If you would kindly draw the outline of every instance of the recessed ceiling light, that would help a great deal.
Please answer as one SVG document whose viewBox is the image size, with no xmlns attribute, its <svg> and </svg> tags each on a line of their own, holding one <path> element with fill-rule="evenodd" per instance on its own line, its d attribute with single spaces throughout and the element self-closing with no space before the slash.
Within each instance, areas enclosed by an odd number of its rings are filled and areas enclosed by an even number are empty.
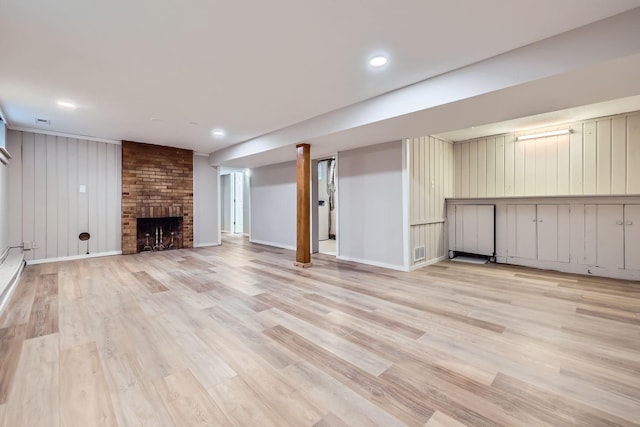
<svg viewBox="0 0 640 427">
<path fill-rule="evenodd" d="M 219 138 L 224 137 L 226 133 L 225 132 L 223 129 L 216 129 L 212 130 L 212 135 Z"/>
<path fill-rule="evenodd" d="M 73 103 L 68 101 L 58 100 L 56 103 L 58 106 L 62 108 L 71 110 L 76 109 L 76 105 Z"/>
<path fill-rule="evenodd" d="M 388 63 L 388 58 L 384 56 L 380 55 L 378 55 L 369 59 L 369 65 L 376 68 L 382 67 Z"/>
</svg>

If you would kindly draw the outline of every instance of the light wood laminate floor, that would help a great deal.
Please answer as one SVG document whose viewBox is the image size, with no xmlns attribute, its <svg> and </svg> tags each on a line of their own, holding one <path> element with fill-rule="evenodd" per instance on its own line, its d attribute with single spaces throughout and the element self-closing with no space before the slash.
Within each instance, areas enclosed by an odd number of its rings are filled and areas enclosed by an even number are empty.
<svg viewBox="0 0 640 427">
<path fill-rule="evenodd" d="M 0 425 L 15 426 L 177 425 L 270 426 L 444 426 L 477 425 L 579 426 L 630 425 L 640 422 L 640 284 L 496 265 L 470 265 L 446 262 L 408 273 L 337 261 L 332 256 L 315 256 L 313 269 L 293 268 L 293 252 L 250 244 L 244 238 L 228 236 L 221 247 L 119 256 L 28 266 L 7 310 L 0 319 Z"/>
</svg>

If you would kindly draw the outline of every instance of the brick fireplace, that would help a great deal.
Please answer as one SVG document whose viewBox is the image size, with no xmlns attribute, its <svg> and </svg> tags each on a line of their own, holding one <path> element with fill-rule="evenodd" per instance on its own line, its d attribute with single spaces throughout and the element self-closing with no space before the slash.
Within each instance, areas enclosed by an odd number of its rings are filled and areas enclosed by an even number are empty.
<svg viewBox="0 0 640 427">
<path fill-rule="evenodd" d="M 147 218 L 180 218 L 181 229 L 179 235 L 179 246 L 186 248 L 193 247 L 193 152 L 189 150 L 126 141 L 122 141 L 122 254 L 131 254 L 141 250 L 138 239 L 138 219 Z"/>
</svg>

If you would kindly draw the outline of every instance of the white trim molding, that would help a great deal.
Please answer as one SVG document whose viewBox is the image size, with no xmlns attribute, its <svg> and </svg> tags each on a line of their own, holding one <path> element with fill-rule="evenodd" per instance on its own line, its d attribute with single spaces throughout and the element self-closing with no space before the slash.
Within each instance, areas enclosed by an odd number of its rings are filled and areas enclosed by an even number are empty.
<svg viewBox="0 0 640 427">
<path fill-rule="evenodd" d="M 390 264 L 376 261 L 368 260 L 345 256 L 336 256 L 336 259 L 344 261 L 356 262 L 356 263 L 368 265 L 390 269 L 394 270 L 408 272 L 409 268 L 402 265 Z"/>
<path fill-rule="evenodd" d="M 410 271 L 414 271 L 414 270 L 418 269 L 435 264 L 439 262 L 443 261 L 447 259 L 446 255 L 437 258 L 422 262 L 421 262 L 410 267 Z"/>
<path fill-rule="evenodd" d="M 9 129 L 17 131 L 27 132 L 41 134 L 64 137 L 76 139 L 92 141 L 108 143 L 119 145 L 121 145 L 121 140 L 116 140 L 96 137 L 84 135 L 80 135 L 62 132 L 58 132 L 52 131 L 45 129 L 40 129 L 18 126 L 8 126 Z"/>
<path fill-rule="evenodd" d="M 215 246 L 219 246 L 220 245 L 219 241 L 218 243 L 200 243 L 196 245 L 192 246 L 195 248 L 211 247 Z"/>
<path fill-rule="evenodd" d="M 259 240 L 251 239 L 249 241 L 252 243 L 258 244 L 280 248 L 295 251 L 297 247 L 290 245 L 286 245 L 278 243 L 271 242 Z"/>
<path fill-rule="evenodd" d="M 51 258 L 40 259 L 32 260 L 27 260 L 27 265 L 34 265 L 48 263 L 66 261 L 76 260 L 83 259 L 101 257 L 108 256 L 121 255 L 123 251 L 112 251 L 110 252 L 103 252 L 90 254 L 86 254 L 70 256 Z"/>
</svg>

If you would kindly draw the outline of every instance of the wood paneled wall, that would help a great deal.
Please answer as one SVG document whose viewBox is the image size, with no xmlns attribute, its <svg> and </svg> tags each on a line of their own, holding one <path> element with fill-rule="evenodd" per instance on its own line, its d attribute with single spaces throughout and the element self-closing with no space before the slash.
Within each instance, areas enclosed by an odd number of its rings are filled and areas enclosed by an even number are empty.
<svg viewBox="0 0 640 427">
<path fill-rule="evenodd" d="M 521 133 L 514 133 L 454 143 L 455 197 L 481 198 L 485 197 L 524 196 L 640 194 L 640 147 L 640 112 L 595 119 L 551 128 L 540 129 L 541 132 L 571 126 L 573 134 L 515 142 L 515 138 Z"/>
<path fill-rule="evenodd" d="M 437 259 L 446 255 L 445 234 L 445 223 L 446 213 L 445 198 L 452 196 L 454 179 L 453 168 L 453 147 L 451 143 L 431 136 L 408 139 L 408 156 L 410 207 L 410 265 L 419 265 Z M 425 246 L 425 260 L 414 260 L 414 248 Z"/>
<path fill-rule="evenodd" d="M 101 253 L 116 252 L 120 250 L 120 237 L 121 145 L 26 132 L 10 131 L 17 133 L 12 135 L 21 148 L 21 162 L 12 166 L 17 168 L 13 175 L 19 174 L 22 181 L 14 180 L 11 185 L 22 186 L 22 240 L 27 246 L 32 246 L 32 250 L 25 252 L 25 258 L 33 260 L 81 255 L 87 253 L 87 243 L 79 241 L 78 234 L 87 230 L 91 235 L 88 248 L 90 253 Z M 80 185 L 85 185 L 86 192 L 80 192 Z"/>
</svg>

